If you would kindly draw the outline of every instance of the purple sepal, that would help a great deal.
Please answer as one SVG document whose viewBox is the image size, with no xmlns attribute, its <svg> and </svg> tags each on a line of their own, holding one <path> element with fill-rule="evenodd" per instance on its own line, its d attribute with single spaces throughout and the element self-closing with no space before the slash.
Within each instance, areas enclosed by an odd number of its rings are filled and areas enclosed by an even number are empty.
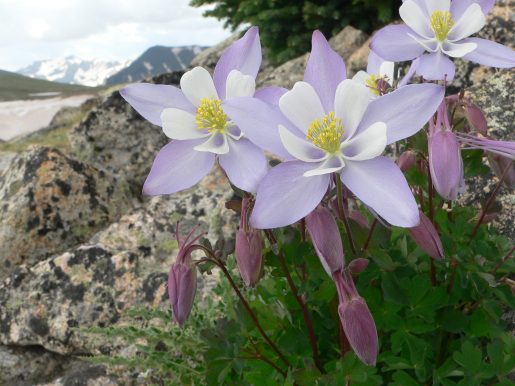
<svg viewBox="0 0 515 386">
<path fill-rule="evenodd" d="M 437 231 L 431 221 L 420 211 L 420 223 L 418 226 L 408 229 L 411 235 L 419 247 L 431 257 L 434 259 L 440 259 L 444 257 L 443 247 Z"/>
<path fill-rule="evenodd" d="M 343 269 L 344 265 L 344 253 L 340 234 L 338 226 L 331 212 L 325 207 L 319 206 L 306 217 L 306 225 L 316 252 L 326 272 L 331 276 L 335 272 Z"/>
</svg>

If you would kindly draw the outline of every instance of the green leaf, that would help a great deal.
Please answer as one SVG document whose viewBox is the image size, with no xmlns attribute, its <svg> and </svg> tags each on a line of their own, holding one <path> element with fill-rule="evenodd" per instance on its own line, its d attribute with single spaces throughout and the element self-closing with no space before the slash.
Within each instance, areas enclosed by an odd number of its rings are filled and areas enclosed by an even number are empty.
<svg viewBox="0 0 515 386">
<path fill-rule="evenodd" d="M 393 379 L 396 383 L 391 383 L 392 386 L 394 385 L 411 386 L 420 386 L 420 383 L 418 382 L 404 371 L 398 371 L 393 374 Z"/>
<path fill-rule="evenodd" d="M 470 341 L 467 341 L 462 345 L 461 352 L 455 352 L 453 355 L 453 359 L 468 372 L 477 371 L 481 367 L 482 363 L 482 354 L 480 348 L 474 347 Z"/>
<path fill-rule="evenodd" d="M 407 304 L 407 297 L 405 293 L 402 289 L 397 278 L 394 273 L 384 273 L 382 276 L 382 287 L 385 299 L 385 300 L 390 301 L 394 303 L 404 305 L 402 304 Z"/>
</svg>

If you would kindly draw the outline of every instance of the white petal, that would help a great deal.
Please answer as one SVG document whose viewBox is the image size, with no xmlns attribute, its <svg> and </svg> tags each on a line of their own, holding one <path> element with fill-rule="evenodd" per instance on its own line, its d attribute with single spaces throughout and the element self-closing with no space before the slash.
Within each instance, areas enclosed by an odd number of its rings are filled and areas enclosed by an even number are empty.
<svg viewBox="0 0 515 386">
<path fill-rule="evenodd" d="M 380 68 L 379 73 L 382 76 L 386 76 L 389 80 L 391 82 L 393 81 L 394 75 L 395 63 L 390 61 L 385 61 L 381 64 Z"/>
<path fill-rule="evenodd" d="M 341 149 L 345 159 L 356 161 L 361 161 L 374 158 L 382 154 L 387 144 L 387 127 L 385 123 L 381 122 L 376 122 L 360 134 L 348 141 L 342 143 Z"/>
<path fill-rule="evenodd" d="M 314 120 L 322 118 L 325 114 L 320 99 L 312 86 L 306 82 L 297 82 L 292 89 L 282 96 L 279 101 L 279 107 L 283 114 L 299 129 L 304 133 L 306 133 L 310 125 Z"/>
<path fill-rule="evenodd" d="M 242 74 L 239 70 L 232 70 L 229 74 L 227 78 L 226 85 L 226 99 L 247 96 L 253 96 L 255 91 L 255 79 L 251 76 Z"/>
<path fill-rule="evenodd" d="M 355 81 L 359 82 L 361 84 L 365 85 L 366 83 L 366 82 L 370 76 L 368 73 L 362 70 L 361 70 L 353 76 L 352 80 Z"/>
<path fill-rule="evenodd" d="M 442 45 L 442 51 L 447 55 L 456 58 L 460 58 L 469 53 L 473 51 L 477 48 L 477 44 L 473 43 L 458 43 L 444 42 Z"/>
<path fill-rule="evenodd" d="M 412 34 L 407 33 L 409 34 L 408 35 L 422 46 L 428 51 L 431 52 L 436 52 L 438 49 L 438 44 L 436 38 L 429 39 L 425 40 L 419 38 Z"/>
<path fill-rule="evenodd" d="M 166 108 L 161 114 L 161 119 L 163 131 L 166 136 L 172 139 L 183 140 L 202 138 L 209 135 L 206 130 L 200 130 L 196 124 L 194 115 L 186 111 L 174 108 Z"/>
<path fill-rule="evenodd" d="M 423 37 L 427 39 L 433 35 L 429 25 L 429 21 L 426 14 L 419 7 L 413 0 L 407 0 L 400 6 L 399 13 L 403 21 L 413 30 L 418 34 Z"/>
<path fill-rule="evenodd" d="M 301 138 L 293 134 L 283 126 L 279 124 L 279 133 L 281 141 L 288 152 L 294 157 L 302 161 L 307 162 L 319 162 L 325 158 L 325 153 L 317 147 L 308 141 Z"/>
<path fill-rule="evenodd" d="M 229 152 L 229 146 L 228 141 L 226 135 L 217 132 L 213 133 L 209 139 L 201 144 L 194 147 L 194 150 L 205 152 L 209 152 L 217 154 L 225 154 Z"/>
<path fill-rule="evenodd" d="M 427 12 L 428 12 L 429 16 L 431 16 L 433 12 L 438 11 L 449 11 L 450 9 L 450 0 L 425 0 Z M 454 0 L 457 1 L 461 1 L 459 0 Z"/>
<path fill-rule="evenodd" d="M 476 3 L 472 3 L 466 10 L 461 17 L 456 23 L 450 30 L 448 36 L 448 40 L 452 42 L 463 39 L 477 32 L 482 29 L 486 22 L 486 18 L 481 9 L 480 5 Z"/>
<path fill-rule="evenodd" d="M 340 171 L 345 166 L 345 162 L 341 157 L 337 156 L 331 156 L 321 163 L 317 168 L 310 170 L 306 171 L 303 175 L 307 177 L 332 173 Z"/>
<path fill-rule="evenodd" d="M 182 91 L 188 100 L 195 106 L 199 105 L 201 99 L 206 98 L 218 99 L 218 95 L 211 76 L 207 70 L 201 67 L 196 67 L 185 73 L 181 78 L 180 83 Z"/>
<path fill-rule="evenodd" d="M 336 116 L 342 119 L 345 138 L 350 138 L 358 126 L 368 105 L 374 98 L 366 86 L 351 80 L 345 80 L 337 86 L 335 98 L 335 112 Z"/>
</svg>

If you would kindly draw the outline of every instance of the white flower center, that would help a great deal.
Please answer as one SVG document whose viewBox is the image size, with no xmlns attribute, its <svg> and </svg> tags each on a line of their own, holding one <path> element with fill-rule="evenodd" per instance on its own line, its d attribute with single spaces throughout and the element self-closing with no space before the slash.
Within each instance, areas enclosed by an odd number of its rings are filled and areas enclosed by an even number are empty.
<svg viewBox="0 0 515 386">
<path fill-rule="evenodd" d="M 207 129 L 209 133 L 215 133 L 217 132 L 223 134 L 229 125 L 229 121 L 228 117 L 224 112 L 221 106 L 221 99 L 202 98 L 196 112 L 196 123 L 199 129 Z"/>
<path fill-rule="evenodd" d="M 443 42 L 447 37 L 449 32 L 455 23 L 452 18 L 452 14 L 447 11 L 434 11 L 430 18 L 430 24 L 431 28 L 435 34 L 436 39 L 440 42 Z"/>
<path fill-rule="evenodd" d="M 334 112 L 331 112 L 322 118 L 314 120 L 310 125 L 307 132 L 306 139 L 312 142 L 316 146 L 330 154 L 335 154 L 339 152 L 341 143 L 343 139 L 344 131 L 341 118 L 335 117 Z"/>
</svg>

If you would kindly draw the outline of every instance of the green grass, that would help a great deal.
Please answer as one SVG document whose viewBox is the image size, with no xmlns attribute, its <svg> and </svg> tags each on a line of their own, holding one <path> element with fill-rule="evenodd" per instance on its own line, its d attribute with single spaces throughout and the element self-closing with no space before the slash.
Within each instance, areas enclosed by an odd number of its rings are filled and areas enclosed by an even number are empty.
<svg viewBox="0 0 515 386">
<path fill-rule="evenodd" d="M 28 77 L 14 73 L 0 70 L 0 101 L 19 100 L 33 98 L 30 94 L 48 92 L 59 92 L 61 96 L 67 96 L 79 94 L 96 94 L 103 88 L 99 87 L 90 87 L 79 85 L 66 84 L 38 79 Z"/>
</svg>

